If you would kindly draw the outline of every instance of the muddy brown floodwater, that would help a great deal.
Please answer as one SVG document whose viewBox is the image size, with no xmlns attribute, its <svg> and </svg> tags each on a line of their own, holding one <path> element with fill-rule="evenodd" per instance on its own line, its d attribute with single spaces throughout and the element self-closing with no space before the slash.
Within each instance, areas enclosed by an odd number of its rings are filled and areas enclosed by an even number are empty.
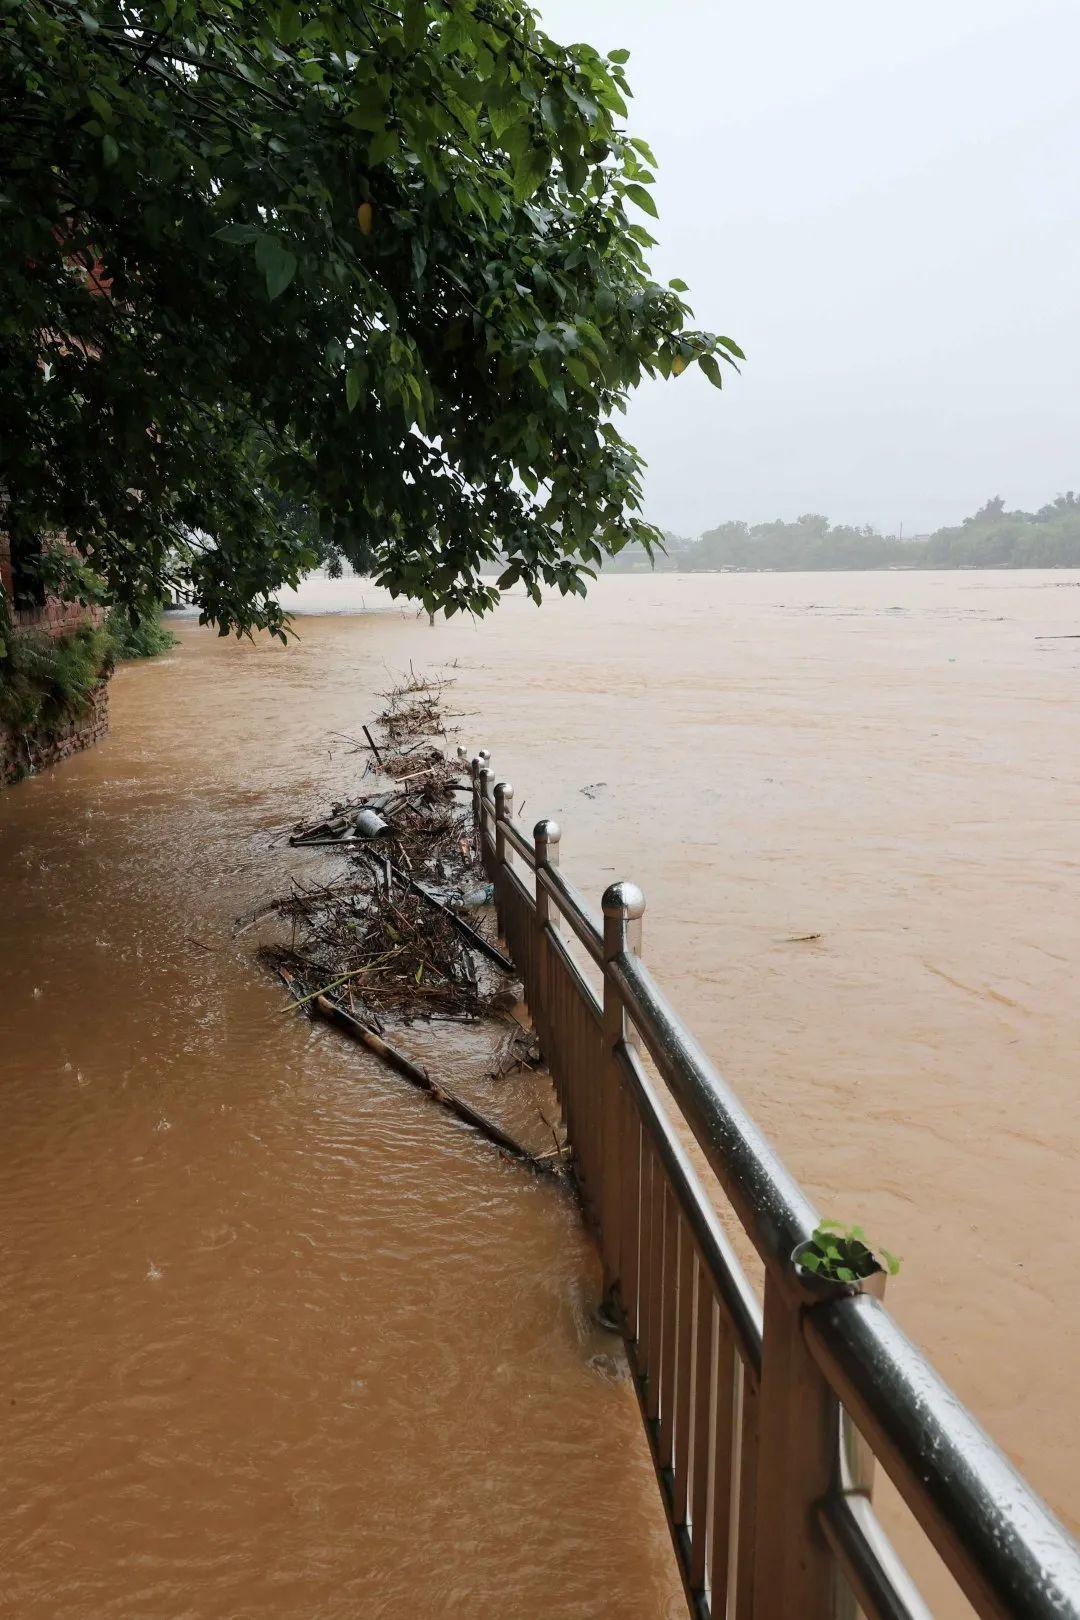
<svg viewBox="0 0 1080 1620">
<path fill-rule="evenodd" d="M 680 1594 L 633 1399 L 590 1320 L 596 1270 L 573 1208 L 327 1030 L 293 1018 L 231 924 L 283 876 L 271 836 L 356 768 L 339 733 L 356 733 L 390 671 L 457 662 L 465 741 L 489 744 L 529 827 L 541 813 L 561 817 L 565 868 L 593 896 L 617 874 L 646 888 L 646 954 L 673 1000 L 823 1209 L 862 1222 L 905 1261 L 889 1292 L 895 1314 L 1032 1481 L 1074 1529 L 1080 1413 L 1075 1381 L 1080 909 L 1080 579 L 1074 574 L 608 577 L 585 603 L 507 601 L 490 622 L 425 625 L 360 581 L 309 583 L 294 645 L 224 643 L 186 620 L 176 653 L 118 674 L 105 745 L 0 797 L 0 1255 L 3 1469 L 0 1475 L 0 1615 L 15 1617 L 571 1617 L 680 1615 Z M 447 1079 L 476 1071 L 475 1041 L 444 1025 L 427 1042 Z M 943 1614 L 965 1613 L 917 1554 L 918 1573 Z"/>
</svg>

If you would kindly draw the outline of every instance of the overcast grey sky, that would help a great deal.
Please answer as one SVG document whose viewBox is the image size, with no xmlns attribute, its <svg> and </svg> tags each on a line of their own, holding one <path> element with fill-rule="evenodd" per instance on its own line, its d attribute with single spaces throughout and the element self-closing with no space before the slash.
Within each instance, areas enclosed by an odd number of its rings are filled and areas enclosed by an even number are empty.
<svg viewBox="0 0 1080 1620">
<path fill-rule="evenodd" d="M 552 37 L 630 49 L 631 131 L 649 139 L 659 160 L 656 273 L 687 279 L 699 324 L 733 336 L 749 355 L 744 374 L 720 395 L 693 370 L 674 382 L 645 384 L 631 408 L 630 435 L 649 457 L 648 515 L 665 527 L 692 534 L 731 516 L 757 521 L 816 509 L 839 519 L 919 532 L 963 516 L 992 494 L 1032 507 L 1080 481 L 1080 0 L 739 0 L 535 0 Z"/>
</svg>

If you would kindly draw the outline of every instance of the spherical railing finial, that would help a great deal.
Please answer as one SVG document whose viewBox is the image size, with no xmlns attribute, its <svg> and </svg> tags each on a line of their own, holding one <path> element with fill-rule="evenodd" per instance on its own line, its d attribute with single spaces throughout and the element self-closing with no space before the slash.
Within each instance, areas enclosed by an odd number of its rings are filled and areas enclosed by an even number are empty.
<svg viewBox="0 0 1080 1620">
<path fill-rule="evenodd" d="M 604 892 L 602 899 L 602 910 L 605 917 L 620 918 L 630 921 L 640 919 L 644 912 L 646 903 L 643 892 L 637 884 L 628 880 L 620 880 L 610 884 Z"/>
<path fill-rule="evenodd" d="M 494 795 L 497 810 L 501 813 L 505 808 L 509 814 L 509 807 L 513 804 L 514 792 L 513 785 L 508 781 L 502 780 L 495 784 Z"/>
<path fill-rule="evenodd" d="M 561 838 L 561 827 L 557 820 L 545 817 L 537 821 L 533 830 L 534 842 L 548 845 L 557 844 Z"/>
</svg>

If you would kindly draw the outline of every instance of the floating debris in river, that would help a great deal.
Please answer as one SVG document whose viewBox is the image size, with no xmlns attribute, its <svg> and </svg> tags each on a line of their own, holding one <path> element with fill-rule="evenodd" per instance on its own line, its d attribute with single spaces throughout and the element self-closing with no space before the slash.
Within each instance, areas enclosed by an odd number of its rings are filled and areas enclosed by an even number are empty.
<svg viewBox="0 0 1080 1620">
<path fill-rule="evenodd" d="M 328 883 L 308 884 L 294 878 L 291 890 L 241 926 L 274 914 L 288 937 L 261 949 L 292 994 L 285 1009 L 315 1013 L 342 1029 L 510 1157 L 543 1174 L 560 1174 L 566 1150 L 554 1131 L 554 1149 L 536 1153 L 443 1084 L 385 1036 L 388 1023 L 406 1026 L 420 1020 L 498 1018 L 508 1029 L 487 1079 L 540 1067 L 535 1035 L 512 1015 L 522 994 L 516 970 L 489 932 L 492 889 L 482 868 L 469 796 L 462 797 L 461 766 L 432 742 L 449 736 L 441 697 L 447 682 L 424 680 L 411 671 L 410 682 L 384 695 L 388 705 L 354 750 L 370 752 L 364 775 L 375 772 L 390 784 L 331 807 L 329 813 L 297 825 L 289 841 L 295 849 L 337 850 L 347 862 L 345 872 Z M 472 921 L 460 916 L 461 909 L 473 910 Z"/>
<path fill-rule="evenodd" d="M 517 981 L 513 967 L 494 940 L 489 919 L 476 911 L 489 905 L 493 895 L 481 865 L 461 764 L 436 744 L 435 737 L 447 742 L 452 718 L 443 707 L 447 680 L 423 678 L 410 671 L 410 680 L 382 695 L 387 706 L 357 748 L 370 756 L 364 772 L 382 779 L 371 790 L 295 827 L 291 846 L 339 850 L 349 866 L 328 884 L 293 881 L 292 890 L 269 908 L 288 926 L 288 939 L 263 950 L 273 967 L 286 968 L 302 990 L 292 1004 L 332 993 L 346 1010 L 382 1031 L 387 1019 L 477 1019 L 517 1000 L 506 988 Z"/>
</svg>

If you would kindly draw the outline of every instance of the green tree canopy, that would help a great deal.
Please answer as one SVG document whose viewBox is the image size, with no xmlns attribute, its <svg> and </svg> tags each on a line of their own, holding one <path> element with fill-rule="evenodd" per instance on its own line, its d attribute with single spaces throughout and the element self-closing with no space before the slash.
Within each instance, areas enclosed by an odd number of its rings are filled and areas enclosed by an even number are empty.
<svg viewBox="0 0 1080 1620">
<path fill-rule="evenodd" d="M 1007 509 L 1002 497 L 993 497 L 959 525 L 944 527 L 927 536 L 905 539 L 884 535 L 870 526 L 832 525 L 823 515 L 807 513 L 790 522 L 779 520 L 754 525 L 732 520 L 704 533 L 695 542 L 677 542 L 663 561 L 666 566 L 688 571 L 721 569 L 795 571 L 831 570 L 1080 567 L 1080 497 L 1070 490 L 1034 512 Z M 610 564 L 615 568 L 639 552 L 631 546 Z"/>
<path fill-rule="evenodd" d="M 683 282 L 659 286 L 646 270 L 653 158 L 645 142 L 625 134 L 625 53 L 555 45 L 526 6 L 497 0 L 0 0 L 0 522 L 16 539 L 64 530 L 116 600 L 136 607 L 182 581 L 220 628 L 283 627 L 274 592 L 330 552 L 367 564 L 383 584 L 437 607 L 483 611 L 513 581 L 580 592 L 603 554 L 656 534 L 640 517 L 640 458 L 610 421 L 644 373 L 677 374 L 695 360 L 716 385 L 736 344 L 689 328 Z M 507 561 L 497 585 L 480 581 L 480 567 L 500 553 Z"/>
</svg>

